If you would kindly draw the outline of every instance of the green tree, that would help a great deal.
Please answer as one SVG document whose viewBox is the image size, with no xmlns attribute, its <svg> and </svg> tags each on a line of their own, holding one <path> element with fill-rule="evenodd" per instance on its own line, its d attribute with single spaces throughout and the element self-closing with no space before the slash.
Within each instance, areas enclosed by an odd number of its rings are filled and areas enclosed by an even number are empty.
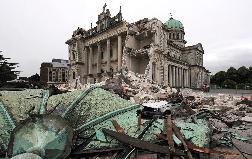
<svg viewBox="0 0 252 159">
<path fill-rule="evenodd" d="M 31 82 L 40 82 L 40 77 L 37 73 L 33 75 L 29 77 L 28 76 L 28 80 Z"/>
<path fill-rule="evenodd" d="M 237 71 L 234 67 L 230 67 L 227 71 L 228 72 L 222 71 L 218 72 L 214 75 L 211 75 L 211 84 L 215 84 L 221 87 L 229 88 L 248 89 L 252 89 L 252 66 L 251 66 L 248 68 L 244 66 L 241 66 Z"/>
<path fill-rule="evenodd" d="M 232 89 L 236 88 L 236 84 L 238 84 L 236 82 L 230 79 L 226 79 L 223 83 L 223 85 L 225 88 L 229 88 Z"/>
<path fill-rule="evenodd" d="M 16 66 L 17 68 L 18 63 L 12 63 L 7 61 L 11 58 L 5 58 L 1 53 L 0 55 L 0 87 L 1 87 L 8 81 L 16 79 L 19 72 L 20 71 L 15 71 Z M 2 52 L 1 50 L 0 53 Z"/>
<path fill-rule="evenodd" d="M 249 79 L 250 72 L 249 69 L 244 66 L 240 67 L 237 71 L 238 75 L 239 83 L 246 83 Z"/>
<path fill-rule="evenodd" d="M 237 71 L 234 67 L 230 67 L 227 71 L 226 74 L 226 79 L 229 79 L 236 82 L 239 82 L 239 80 L 238 76 Z"/>
<path fill-rule="evenodd" d="M 213 84 L 218 84 L 216 85 L 222 86 L 223 83 L 226 79 L 226 72 L 224 71 L 219 71 L 221 72 L 217 72 L 213 77 L 212 75 L 211 82 Z"/>
</svg>

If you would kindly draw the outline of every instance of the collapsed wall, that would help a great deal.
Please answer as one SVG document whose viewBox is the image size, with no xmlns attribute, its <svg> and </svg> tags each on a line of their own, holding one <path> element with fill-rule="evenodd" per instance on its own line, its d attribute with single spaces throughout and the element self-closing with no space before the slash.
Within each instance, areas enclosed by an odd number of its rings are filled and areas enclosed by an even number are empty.
<svg viewBox="0 0 252 159">
<path fill-rule="evenodd" d="M 161 58 L 155 55 L 153 50 L 158 48 L 156 47 L 155 46 L 155 41 L 157 41 L 155 35 L 158 29 L 155 27 L 158 27 L 163 24 L 155 18 L 150 20 L 146 18 L 129 25 L 128 28 L 128 33 L 125 42 L 125 47 L 123 51 L 123 68 L 139 74 L 143 74 L 150 80 L 156 80 L 152 77 L 151 64 L 152 62 L 157 61 L 158 57 L 159 59 Z"/>
</svg>

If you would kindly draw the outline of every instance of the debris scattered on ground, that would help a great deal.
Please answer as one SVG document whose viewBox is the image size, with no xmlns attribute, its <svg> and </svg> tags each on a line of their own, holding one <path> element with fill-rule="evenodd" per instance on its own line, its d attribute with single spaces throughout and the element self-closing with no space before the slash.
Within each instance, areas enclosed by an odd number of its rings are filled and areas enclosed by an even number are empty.
<svg viewBox="0 0 252 159">
<path fill-rule="evenodd" d="M 193 90 L 186 88 L 176 89 L 161 85 L 147 79 L 144 75 L 136 74 L 130 71 L 125 71 L 121 74 L 117 74 L 103 82 L 97 84 L 77 85 L 73 86 L 61 85 L 56 88 L 49 90 L 29 89 L 23 90 L 1 91 L 0 102 L 0 120 L 1 124 L 0 139 L 1 150 L 0 157 L 6 157 L 7 151 L 11 152 L 15 152 L 11 157 L 20 157 L 36 155 L 37 159 L 50 154 L 42 149 L 51 149 L 51 153 L 72 158 L 92 157 L 99 158 L 128 158 L 135 155 L 138 158 L 150 157 L 154 159 L 160 158 L 209 158 L 213 159 L 222 158 L 251 158 L 252 150 L 252 108 L 248 99 L 242 100 L 237 96 L 226 94 L 213 94 L 206 92 Z M 39 148 L 35 140 L 30 140 L 33 136 L 26 132 L 27 136 L 22 136 L 21 127 L 23 121 L 28 121 L 35 126 L 31 129 L 38 135 L 41 130 L 37 119 L 46 121 L 49 116 L 54 118 L 54 116 L 70 125 L 74 133 L 71 151 L 69 149 L 67 154 L 55 151 L 56 149 L 50 147 L 50 141 L 54 142 L 58 141 L 64 145 L 65 140 L 68 136 L 69 132 L 63 128 L 58 129 L 56 124 L 48 122 L 47 127 L 43 127 L 43 132 L 50 136 Z M 22 147 L 22 152 L 18 150 L 10 148 L 6 142 L 9 142 L 11 134 L 18 137 L 12 143 L 18 147 Z M 20 140 L 25 138 L 29 146 L 22 145 Z M 15 134 L 11 133 L 15 127 Z M 55 133 L 58 130 L 59 134 Z"/>
</svg>

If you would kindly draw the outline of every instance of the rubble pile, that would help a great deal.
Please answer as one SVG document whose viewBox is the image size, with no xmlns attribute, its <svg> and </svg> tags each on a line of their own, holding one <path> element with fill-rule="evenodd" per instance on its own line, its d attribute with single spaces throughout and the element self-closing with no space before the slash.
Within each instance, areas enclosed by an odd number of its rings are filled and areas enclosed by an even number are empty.
<svg viewBox="0 0 252 159">
<path fill-rule="evenodd" d="M 119 76 L 118 80 L 121 79 L 121 80 L 122 81 L 117 83 L 121 83 L 117 86 L 120 87 L 123 95 L 123 97 L 125 97 L 131 101 L 133 103 L 141 104 L 147 102 L 155 102 L 165 100 L 167 100 L 172 93 L 177 91 L 176 90 L 169 87 L 158 84 L 156 82 L 148 80 L 146 77 L 146 75 L 140 74 L 135 73 L 131 71 L 125 71 L 121 74 L 116 76 Z"/>
</svg>

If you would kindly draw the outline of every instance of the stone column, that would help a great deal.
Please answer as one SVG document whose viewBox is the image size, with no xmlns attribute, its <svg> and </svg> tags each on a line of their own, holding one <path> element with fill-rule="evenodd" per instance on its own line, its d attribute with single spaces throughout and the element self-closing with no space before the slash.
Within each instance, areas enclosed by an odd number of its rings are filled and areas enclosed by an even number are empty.
<svg viewBox="0 0 252 159">
<path fill-rule="evenodd" d="M 100 73 L 101 73 L 101 44 L 99 43 L 96 45 L 98 46 L 97 59 L 97 74 Z"/>
<path fill-rule="evenodd" d="M 110 56 L 110 39 L 107 39 L 107 72 L 110 72 L 111 59 Z"/>
<path fill-rule="evenodd" d="M 180 87 L 180 69 L 181 68 L 177 67 L 177 77 L 178 81 L 177 82 L 177 86 Z"/>
<path fill-rule="evenodd" d="M 175 87 L 176 81 L 175 83 L 176 79 L 176 73 L 175 69 L 176 71 L 175 66 L 173 66 L 173 79 L 172 86 Z"/>
<path fill-rule="evenodd" d="M 168 64 L 169 63 L 165 62 L 164 67 L 164 84 L 167 85 L 168 85 Z"/>
<path fill-rule="evenodd" d="M 180 67 L 179 71 L 180 69 L 179 75 L 180 73 L 180 87 L 182 87 L 182 68 Z"/>
<path fill-rule="evenodd" d="M 185 84 L 184 80 L 185 82 L 184 74 L 184 70 L 183 67 L 181 73 L 182 73 L 181 77 L 182 75 L 182 87 L 183 89 L 185 85 L 184 82 Z"/>
<path fill-rule="evenodd" d="M 122 40 L 121 35 L 118 35 L 118 70 L 116 71 L 121 71 L 122 63 Z"/>
<path fill-rule="evenodd" d="M 178 86 L 178 81 L 179 83 L 178 76 L 178 67 L 176 65 L 176 77 L 175 82 L 176 80 L 175 84 L 177 88 Z"/>
<path fill-rule="evenodd" d="M 186 81 L 185 79 L 186 83 L 186 87 L 188 87 L 188 70 L 185 70 L 185 75 Z"/>
<path fill-rule="evenodd" d="M 88 70 L 88 74 L 92 74 L 92 63 L 93 55 L 93 51 L 92 46 L 89 46 L 89 51 L 90 49 L 89 54 L 89 58 L 88 56 L 89 63 L 88 61 L 89 65 Z"/>
<path fill-rule="evenodd" d="M 169 83 L 171 87 L 172 85 L 172 70 L 171 65 L 168 66 L 169 72 Z"/>
<path fill-rule="evenodd" d="M 184 71 L 184 76 L 185 82 L 186 83 L 184 84 L 186 88 L 187 86 L 187 79 L 186 68 Z"/>
<path fill-rule="evenodd" d="M 84 74 L 87 75 L 88 75 L 88 54 L 87 47 L 85 47 L 84 50 L 84 61 L 85 59 L 84 64 Z"/>
<path fill-rule="evenodd" d="M 187 74 L 188 78 L 188 86 L 189 88 L 191 84 L 190 83 L 191 79 L 190 81 L 190 70 L 188 68 L 187 72 L 188 76 Z"/>
<path fill-rule="evenodd" d="M 177 87 L 181 86 L 180 85 L 180 69 L 178 65 L 177 70 Z"/>
</svg>

